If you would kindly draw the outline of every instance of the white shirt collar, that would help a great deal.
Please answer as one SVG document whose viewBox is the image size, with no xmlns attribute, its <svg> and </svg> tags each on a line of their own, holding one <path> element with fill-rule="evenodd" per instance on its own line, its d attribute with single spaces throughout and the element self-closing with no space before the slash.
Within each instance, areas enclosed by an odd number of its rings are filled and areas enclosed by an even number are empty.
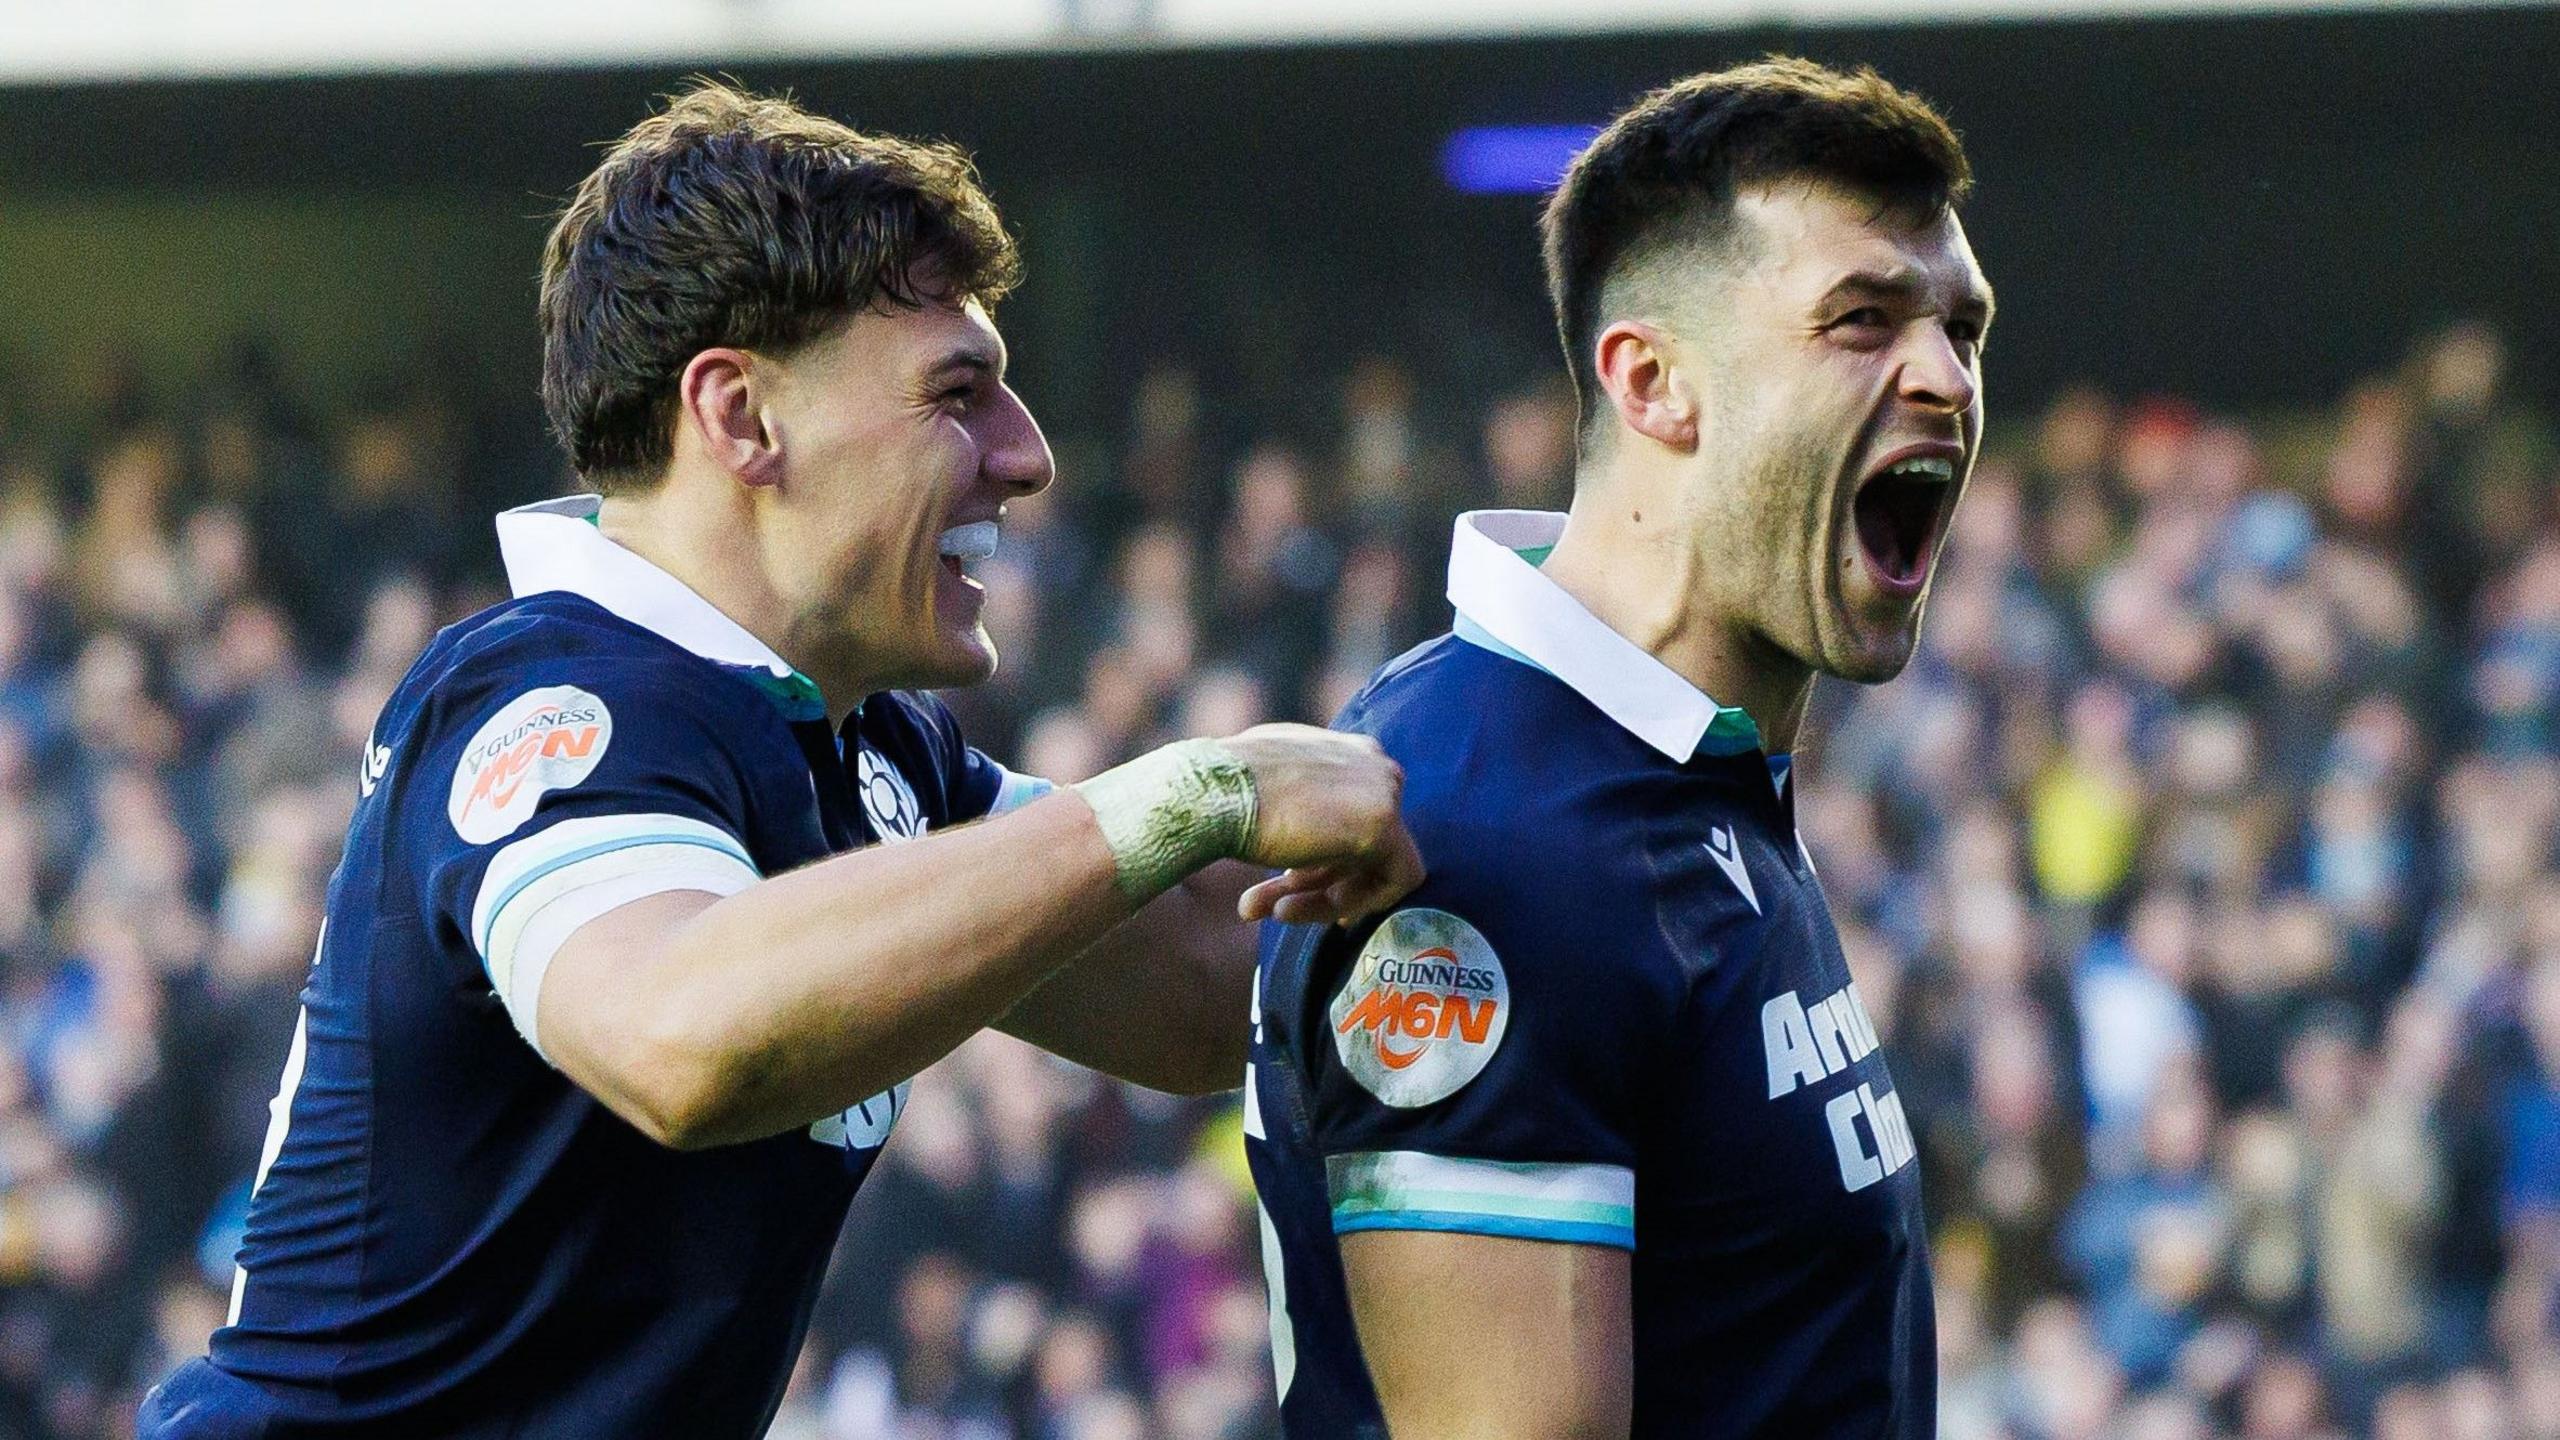
<svg viewBox="0 0 2560 1440">
<path fill-rule="evenodd" d="M 1456 520 L 1447 594 L 1458 614 L 1458 636 L 1550 673 L 1584 697 L 1615 722 L 1676 762 L 1700 753 L 1731 754 L 1759 748 L 1757 726 L 1741 708 L 1721 706 L 1656 658 L 1607 626 L 1517 551 L 1553 546 L 1562 535 L 1566 517 L 1560 513 L 1518 510 L 1487 510 L 1464 513 Z"/>
<path fill-rule="evenodd" d="M 506 510 L 496 518 L 499 546 L 513 596 L 559 591 L 575 594 L 704 658 L 726 665 L 761 669 L 778 679 L 795 676 L 794 668 L 760 640 L 673 575 L 604 536 L 596 521 L 602 497 L 592 494 L 575 494 Z"/>
</svg>

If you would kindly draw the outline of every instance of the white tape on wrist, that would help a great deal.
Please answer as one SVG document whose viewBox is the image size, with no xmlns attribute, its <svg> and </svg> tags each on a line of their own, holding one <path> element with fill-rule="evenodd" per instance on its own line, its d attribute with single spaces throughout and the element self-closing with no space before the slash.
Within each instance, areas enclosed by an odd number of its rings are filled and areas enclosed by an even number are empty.
<svg viewBox="0 0 2560 1440">
<path fill-rule="evenodd" d="M 1093 810 L 1115 859 L 1117 885 L 1133 905 L 1142 905 L 1210 861 L 1243 854 L 1252 842 L 1257 803 L 1249 769 L 1219 741 L 1197 738 L 1161 748 L 1074 786 Z"/>
</svg>

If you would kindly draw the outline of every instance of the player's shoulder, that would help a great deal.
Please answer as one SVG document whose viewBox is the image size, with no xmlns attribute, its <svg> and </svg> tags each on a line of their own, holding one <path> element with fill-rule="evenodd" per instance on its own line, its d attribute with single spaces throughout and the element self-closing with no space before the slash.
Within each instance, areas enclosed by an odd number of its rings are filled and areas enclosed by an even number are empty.
<svg viewBox="0 0 2560 1440">
<path fill-rule="evenodd" d="M 607 686 L 625 698 L 667 708 L 732 716 L 760 693 L 751 681 L 605 609 L 590 599 L 561 592 L 547 592 L 490 606 L 441 630 L 414 664 L 392 698 L 392 710 L 449 711 L 552 680 Z"/>
<path fill-rule="evenodd" d="M 706 660 L 580 596 L 550 591 L 491 606 L 442 630 L 391 694 L 375 727 L 376 743 L 390 752 L 432 755 L 519 743 L 539 733 L 544 743 L 572 749 L 584 743 L 625 753 L 667 749 L 693 754 L 715 748 L 750 769 L 790 766 L 799 754 L 779 701 L 763 693 L 747 673 Z"/>
<path fill-rule="evenodd" d="M 1405 770 L 1404 815 L 1432 873 L 1425 890 L 1478 909 L 1540 908 L 1623 913 L 1640 902 L 1644 877 L 1638 839 L 1622 832 L 1632 813 L 1618 801 L 1631 787 L 1606 720 L 1554 676 L 1446 633 L 1385 665 L 1343 711 L 1336 728 L 1373 736 Z"/>
<path fill-rule="evenodd" d="M 1540 668 L 1446 632 L 1385 664 L 1343 709 L 1335 728 L 1371 735 L 1413 776 L 1429 784 L 1444 777 L 1453 784 L 1508 772 L 1554 773 L 1559 768 L 1615 763 L 1617 726 L 1568 685 Z M 1481 794 L 1482 799 L 1535 804 L 1539 791 L 1506 785 Z"/>
<path fill-rule="evenodd" d="M 643 667 L 689 661 L 704 668 L 714 668 L 665 638 L 620 617 L 585 596 L 555 591 L 517 597 L 489 606 L 442 629 L 422 655 L 411 676 L 434 684 L 553 662 L 584 662 Z"/>
<path fill-rule="evenodd" d="M 1336 728 L 1372 735 L 1389 748 L 1424 758 L 1487 733 L 1486 721 L 1534 696 L 1537 673 L 1447 631 L 1384 663 L 1349 701 L 1335 722 Z"/>
</svg>

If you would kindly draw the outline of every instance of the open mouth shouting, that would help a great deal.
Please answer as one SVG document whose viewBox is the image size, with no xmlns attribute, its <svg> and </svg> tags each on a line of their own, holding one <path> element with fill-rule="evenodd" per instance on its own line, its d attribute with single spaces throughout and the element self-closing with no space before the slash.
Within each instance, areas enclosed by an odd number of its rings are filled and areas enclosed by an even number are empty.
<svg viewBox="0 0 2560 1440">
<path fill-rule="evenodd" d="M 1961 447 L 1935 442 L 1898 451 L 1862 481 L 1852 500 L 1852 523 L 1860 551 L 1882 591 L 1897 599 L 1909 599 L 1921 594 L 1940 549 L 1957 492 L 1956 475 L 1962 456 Z"/>
</svg>

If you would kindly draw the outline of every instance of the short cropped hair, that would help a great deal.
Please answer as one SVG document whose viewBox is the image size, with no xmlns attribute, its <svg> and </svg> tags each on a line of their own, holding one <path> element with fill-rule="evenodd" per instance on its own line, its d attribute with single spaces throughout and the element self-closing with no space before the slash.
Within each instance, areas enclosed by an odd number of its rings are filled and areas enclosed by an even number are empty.
<svg viewBox="0 0 2560 1440">
<path fill-rule="evenodd" d="M 544 345 L 541 392 L 549 422 L 580 476 L 605 492 L 654 484 L 671 458 L 679 376 L 694 354 L 716 345 L 789 352 L 869 307 L 971 300 L 991 304 L 1019 282 L 1020 256 L 966 154 L 952 146 L 862 133 L 791 103 L 705 80 L 682 92 L 616 142 L 559 215 L 544 251 L 539 306 Z"/>
<path fill-rule="evenodd" d="M 1606 287 L 1621 272 L 1675 248 L 1711 245 L 1729 233 L 1736 194 L 1748 188 L 1797 177 L 1825 180 L 1876 200 L 1885 211 L 1924 220 L 1961 204 L 1972 188 L 1971 169 L 1955 132 L 1931 105 L 1864 67 L 1845 73 L 1800 58 L 1772 58 L 1682 80 L 1644 96 L 1577 155 L 1542 213 L 1541 230 L 1548 289 L 1587 433 L 1599 391 L 1593 359 Z"/>
</svg>

